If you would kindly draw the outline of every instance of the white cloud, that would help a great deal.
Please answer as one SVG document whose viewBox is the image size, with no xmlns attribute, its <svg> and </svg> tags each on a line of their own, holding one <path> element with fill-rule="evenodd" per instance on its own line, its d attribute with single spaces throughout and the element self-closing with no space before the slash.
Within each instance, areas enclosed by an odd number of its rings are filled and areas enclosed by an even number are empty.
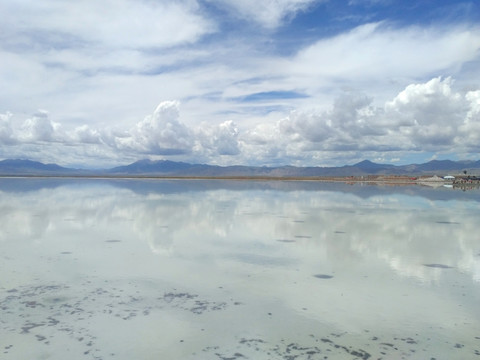
<svg viewBox="0 0 480 360">
<path fill-rule="evenodd" d="M 50 120 L 47 111 L 43 110 L 39 110 L 33 117 L 29 118 L 23 123 L 19 136 L 19 140 L 26 143 L 49 142 L 64 142 L 64 137 L 62 133 L 61 126 L 59 123 L 55 123 Z"/>
<path fill-rule="evenodd" d="M 444 73 L 457 78 L 463 64 L 474 60 L 480 37 L 478 29 L 452 26 L 424 28 L 418 27 L 394 28 L 385 23 L 368 24 L 329 38 L 318 40 L 292 56 L 279 55 L 274 32 L 255 28 L 260 37 L 245 38 L 241 29 L 209 37 L 205 36 L 217 30 L 215 23 L 230 20 L 232 16 L 247 18 L 271 29 L 284 23 L 287 19 L 315 4 L 313 0 L 282 0 L 261 2 L 249 0 L 229 1 L 210 0 L 218 7 L 226 6 L 230 11 L 224 20 L 214 11 L 209 11 L 203 2 L 193 0 L 171 1 L 137 1 L 129 0 L 94 2 L 82 0 L 72 4 L 49 0 L 37 2 L 7 0 L 0 3 L 0 12 L 7 15 L 0 25 L 0 83 L 9 84 L 0 89 L 1 112 L 11 111 L 15 114 L 30 114 L 38 108 L 47 108 L 64 127 L 80 127 L 72 138 L 84 136 L 95 143 L 100 135 L 90 135 L 80 129 L 84 124 L 93 129 L 103 128 L 102 141 L 106 141 L 108 130 L 113 124 L 124 129 L 142 117 L 162 99 L 177 99 L 182 102 L 182 122 L 193 130 L 202 122 L 208 122 L 213 127 L 230 120 L 236 122 L 239 132 L 238 139 L 256 123 L 272 122 L 272 116 L 285 117 L 293 109 L 306 114 L 313 107 L 317 114 L 327 111 L 332 101 L 344 87 L 365 91 L 381 105 L 411 82 L 421 82 Z M 297 98 L 252 102 L 242 100 L 252 94 L 276 91 L 304 95 Z M 325 133 L 316 128 L 309 135 L 316 138 Z M 365 132 L 369 127 L 351 124 Z M 233 147 L 225 153 L 236 152 Z"/>
<path fill-rule="evenodd" d="M 176 101 L 161 102 L 152 114 L 147 116 L 132 127 L 100 128 L 84 125 L 66 131 L 59 123 L 51 121 L 46 111 L 40 111 L 19 124 L 10 113 L 0 115 L 0 147 L 4 149 L 27 150 L 38 157 L 38 144 L 49 161 L 58 161 L 60 155 L 64 164 L 70 155 L 78 160 L 82 155 L 104 159 L 111 158 L 120 163 L 147 157 L 172 157 L 178 160 L 219 164 L 292 164 L 313 165 L 351 156 L 378 158 L 395 158 L 404 156 L 413 151 L 465 154 L 478 151 L 480 136 L 480 90 L 461 92 L 456 89 L 453 79 L 436 77 L 424 83 L 411 84 L 382 106 L 374 106 L 373 98 L 357 92 L 347 92 L 337 99 L 328 111 L 293 111 L 287 116 L 272 123 L 263 123 L 240 129 L 231 119 L 215 125 L 207 123 L 185 125 L 180 112 L 180 104 Z"/>
<path fill-rule="evenodd" d="M 191 132 L 186 126 L 179 121 L 179 103 L 175 101 L 166 101 L 159 104 L 152 115 L 147 116 L 144 120 L 139 122 L 136 126 L 129 131 L 129 137 L 116 138 L 116 144 L 120 150 L 128 149 L 142 153 L 156 155 L 174 155 L 190 153 L 193 145 L 193 140 Z"/>
<path fill-rule="evenodd" d="M 411 84 L 394 99 L 385 105 L 386 115 L 400 126 L 400 133 L 404 133 L 413 141 L 416 146 L 424 145 L 426 150 L 430 147 L 437 149 L 443 146 L 454 146 L 454 141 L 457 134 L 458 127 L 466 120 L 469 104 L 465 95 L 452 91 L 452 82 L 450 78 L 443 80 L 440 78 L 435 78 L 424 84 Z"/>
<path fill-rule="evenodd" d="M 212 23 L 199 14 L 198 5 L 193 1 L 151 1 L 113 0 L 95 1 L 81 0 L 73 2 L 61 2 L 53 0 L 47 0 L 39 2 L 6 0 L 0 6 L 1 13 L 10 15 L 4 18 L 0 27 L 3 37 L 10 37 L 6 44 L 16 47 L 27 46 L 40 47 L 47 51 L 52 49 L 89 46 L 94 45 L 123 48 L 162 47 L 194 42 L 204 35 L 212 31 L 214 27 Z"/>
<path fill-rule="evenodd" d="M 51 0 L 38 2 L 5 0 L 0 3 L 0 13 L 5 14 L 0 26 L 0 83 L 7 84 L 0 89 L 0 150 L 3 157 L 20 155 L 67 163 L 73 158 L 78 164 L 80 157 L 126 162 L 143 157 L 169 157 L 190 162 L 276 164 L 283 163 L 320 164 L 336 157 L 370 154 L 377 158 L 400 158 L 408 151 L 479 153 L 479 91 L 475 76 L 466 81 L 465 66 L 475 75 L 480 45 L 480 29 L 475 25 L 414 26 L 396 27 L 387 21 L 359 26 L 334 36 L 319 38 L 294 54 L 297 45 L 280 52 L 279 32 L 273 31 L 313 4 L 315 0 L 272 0 L 261 2 L 250 0 L 210 0 L 210 8 L 203 1 L 189 0 L 173 1 L 127 0 L 94 2 L 85 0 L 68 3 Z M 214 23 L 226 24 L 234 16 L 261 25 L 247 32 L 235 27 L 246 23 L 231 21 L 223 33 L 205 36 L 219 30 Z M 159 99 L 177 99 L 182 102 L 181 113 L 178 102 L 162 102 L 150 116 L 143 117 L 158 104 Z M 47 108 L 51 113 L 42 112 L 29 116 L 38 108 Z M 211 8 L 227 8 L 228 14 Z M 248 38 L 255 30 L 260 35 Z M 452 76 L 458 83 L 442 76 Z"/>
<path fill-rule="evenodd" d="M 204 17 L 195 1 L 144 1 L 124 0 L 114 1 L 110 0 L 94 2 L 82 0 L 71 3 L 48 0 L 40 2 L 16 1 L 7 0 L 0 4 L 0 12 L 5 15 L 0 27 L 0 46 L 7 65 L 16 66 L 17 61 L 24 67 L 16 70 L 17 76 L 29 70 L 36 74 L 49 71 L 56 72 L 70 70 L 82 72 L 90 76 L 99 73 L 135 72 L 152 71 L 152 68 L 173 64 L 180 60 L 193 59 L 203 52 L 193 49 L 182 49 L 177 53 L 170 50 L 176 46 L 191 45 L 206 35 L 217 30 L 213 21 Z"/>
<path fill-rule="evenodd" d="M 240 154 L 240 151 L 238 139 L 239 131 L 236 125 L 233 121 L 229 120 L 222 123 L 216 126 L 213 126 L 203 123 L 195 129 L 196 145 L 193 151 L 196 155 L 206 159 L 212 159 L 219 156 L 232 156 Z"/>
<path fill-rule="evenodd" d="M 233 10 L 235 16 L 245 19 L 254 21 L 267 28 L 275 28 L 281 25 L 282 21 L 287 18 L 294 17 L 298 12 L 306 9 L 315 2 L 320 2 L 317 0 L 265 0 L 261 1 L 251 0 L 208 0 L 220 6 L 226 7 Z"/>
<path fill-rule="evenodd" d="M 11 124 L 11 118 L 12 114 L 11 113 L 8 113 L 4 114 L 0 114 L 0 144 L 12 145 L 16 142 L 14 138 L 13 137 L 13 130 Z"/>
<path fill-rule="evenodd" d="M 84 144 L 100 144 L 102 143 L 101 134 L 98 130 L 92 129 L 87 125 L 83 125 L 74 129 L 73 135 L 72 137 L 76 142 Z"/>
<path fill-rule="evenodd" d="M 160 98 L 182 98 L 192 86 L 173 75 L 165 80 L 183 87 L 183 92 L 168 94 L 168 88 L 159 92 L 159 84 L 163 79 L 156 76 L 207 56 L 207 52 L 193 45 L 208 34 L 217 31 L 215 21 L 206 17 L 195 0 L 166 1 L 149 1 L 121 0 L 60 2 L 55 0 L 37 1 L 18 0 L 8 0 L 0 2 L 0 12 L 3 16 L 0 25 L 0 56 L 2 63 L 0 70 L 0 83 L 7 84 L 0 89 L 1 111 L 30 114 L 38 107 L 48 108 L 63 119 L 69 118 L 80 126 L 84 122 L 121 122 L 141 115 Z M 145 93 L 158 92 L 150 97 L 156 99 L 153 103 Z"/>
<path fill-rule="evenodd" d="M 468 148 L 478 148 L 478 142 L 480 126 L 480 91 L 473 91 L 463 94 L 452 90 L 453 83 L 451 79 L 435 78 L 425 83 L 409 85 L 392 100 L 387 102 L 384 107 L 376 107 L 372 105 L 373 99 L 357 93 L 349 93 L 338 99 L 331 110 L 319 113 L 315 112 L 294 112 L 278 122 L 273 128 L 260 125 L 253 129 L 242 139 L 252 148 L 250 152 L 259 154 L 253 148 L 262 150 L 265 155 L 270 152 L 264 148 L 275 149 L 275 153 L 288 158 L 328 158 L 335 151 L 337 156 L 343 152 L 369 152 L 378 156 L 388 152 L 404 152 L 420 150 L 438 152 L 468 152 Z M 283 148 L 279 154 L 278 148 Z"/>
<path fill-rule="evenodd" d="M 417 27 L 394 28 L 385 23 L 378 23 L 361 26 L 340 35 L 318 41 L 290 57 L 282 57 L 256 51 L 244 45 L 240 46 L 241 51 L 232 50 L 223 55 L 221 64 L 210 64 L 194 71 L 186 71 L 195 87 L 195 93 L 204 107 L 195 112 L 204 120 L 209 118 L 218 123 L 224 121 L 218 114 L 224 112 L 232 112 L 232 119 L 242 128 L 243 124 L 254 118 L 257 123 L 265 121 L 266 114 L 272 111 L 284 112 L 293 109 L 303 110 L 311 108 L 326 109 L 333 100 L 340 95 L 343 89 L 351 89 L 366 92 L 376 100 L 379 107 L 384 102 L 390 100 L 409 84 L 413 82 L 422 82 L 444 74 L 455 77 L 462 73 L 462 66 L 478 57 L 477 49 L 480 45 L 480 29 L 447 26 L 443 28 L 429 27 L 425 28 Z M 305 96 L 286 100 L 273 98 L 267 100 L 252 102 L 245 102 L 241 100 L 252 94 L 278 91 L 279 90 L 296 92 Z M 202 89 L 209 89 L 219 95 L 213 103 L 202 98 Z M 186 101 L 182 100 L 185 110 L 192 104 L 191 100 Z M 255 112 L 262 114 L 257 118 Z"/>
<path fill-rule="evenodd" d="M 378 80 L 406 78 L 412 79 L 426 76 L 443 71 L 455 72 L 460 65 L 477 57 L 480 46 L 480 29 L 454 28 L 450 27 L 440 28 L 435 27 L 427 28 L 414 27 L 400 28 L 391 28 L 385 23 L 370 23 L 358 27 L 350 31 L 331 38 L 323 39 L 304 49 L 293 59 L 291 64 L 293 73 L 300 77 L 319 78 L 338 80 Z"/>
<path fill-rule="evenodd" d="M 459 144 L 464 146 L 467 148 L 465 152 L 472 152 L 477 154 L 480 150 L 480 90 L 468 92 L 465 97 L 468 103 L 468 111 L 464 122 L 459 128 L 459 136 L 456 140 Z"/>
</svg>

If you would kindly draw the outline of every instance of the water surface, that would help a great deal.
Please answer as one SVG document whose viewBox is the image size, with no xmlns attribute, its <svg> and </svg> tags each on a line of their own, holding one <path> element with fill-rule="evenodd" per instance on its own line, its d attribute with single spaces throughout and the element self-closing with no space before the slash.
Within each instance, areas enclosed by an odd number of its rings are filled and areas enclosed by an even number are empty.
<svg viewBox="0 0 480 360">
<path fill-rule="evenodd" d="M 480 238 L 478 230 L 480 192 L 415 186 L 393 187 L 303 182 L 201 181 L 0 179 L 0 350 L 2 359 L 391 359 L 480 359 Z"/>
</svg>

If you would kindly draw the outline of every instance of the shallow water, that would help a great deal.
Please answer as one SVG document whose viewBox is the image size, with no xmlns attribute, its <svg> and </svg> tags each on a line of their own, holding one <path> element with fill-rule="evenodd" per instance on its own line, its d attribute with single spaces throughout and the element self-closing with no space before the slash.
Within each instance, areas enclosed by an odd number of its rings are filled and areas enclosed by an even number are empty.
<svg viewBox="0 0 480 360">
<path fill-rule="evenodd" d="M 480 237 L 478 229 L 480 190 L 462 191 L 444 188 L 433 189 L 416 186 L 390 187 L 307 182 L 175 181 L 0 179 L 0 358 L 5 359 L 417 359 L 480 359 Z"/>
</svg>

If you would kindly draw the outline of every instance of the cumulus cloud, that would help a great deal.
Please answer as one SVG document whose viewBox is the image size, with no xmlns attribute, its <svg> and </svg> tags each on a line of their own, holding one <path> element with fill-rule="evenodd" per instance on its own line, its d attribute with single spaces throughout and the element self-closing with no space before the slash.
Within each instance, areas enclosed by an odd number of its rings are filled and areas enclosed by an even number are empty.
<svg viewBox="0 0 480 360">
<path fill-rule="evenodd" d="M 392 121 L 400 126 L 400 132 L 409 137 L 416 146 L 423 146 L 426 151 L 428 147 L 433 149 L 441 147 L 454 146 L 455 139 L 458 133 L 458 128 L 466 120 L 469 104 L 466 95 L 462 95 L 453 91 L 451 79 L 435 78 L 424 84 L 414 84 L 410 85 L 391 101 L 385 105 L 386 114 Z"/>
<path fill-rule="evenodd" d="M 119 149 L 130 149 L 141 153 L 157 155 L 176 155 L 190 153 L 193 145 L 193 140 L 191 132 L 186 126 L 179 121 L 179 103 L 175 101 L 167 101 L 159 104 L 152 115 L 147 116 L 128 132 L 130 136 L 116 138 L 116 143 Z"/>
<path fill-rule="evenodd" d="M 480 90 L 468 92 L 465 97 L 468 103 L 468 111 L 465 119 L 462 124 L 459 128 L 459 136 L 456 141 L 466 147 L 467 152 L 471 152 L 478 153 L 480 150 Z"/>
<path fill-rule="evenodd" d="M 287 152 L 288 156 L 297 157 L 311 157 L 315 151 L 342 151 L 359 150 L 367 144 L 374 145 L 369 140 L 362 144 L 362 139 L 372 139 L 385 135 L 386 129 L 378 126 L 378 120 L 382 113 L 381 109 L 376 108 L 372 106 L 373 99 L 362 94 L 356 93 L 347 93 L 338 98 L 330 110 L 321 112 L 310 112 L 294 111 L 285 118 L 278 121 L 274 129 L 262 130 L 261 126 L 254 129 L 247 135 L 253 139 L 252 143 L 269 144 L 276 143 L 274 148 L 278 148 L 278 142 Z M 263 140 L 259 141 L 262 133 L 264 134 Z M 272 134 L 277 134 L 273 138 Z"/>
<path fill-rule="evenodd" d="M 275 121 L 242 128 L 230 120 L 216 124 L 186 125 L 180 113 L 180 103 L 176 101 L 161 102 L 152 114 L 130 127 L 124 127 L 98 129 L 85 125 L 66 131 L 57 123 L 50 120 L 47 112 L 40 111 L 22 123 L 16 125 L 10 113 L 0 115 L 0 146 L 4 149 L 48 144 L 58 152 L 67 145 L 78 157 L 80 150 L 89 155 L 113 157 L 118 161 L 135 160 L 145 157 L 166 157 L 185 161 L 223 164 L 239 164 L 246 163 L 258 165 L 290 164 L 315 165 L 343 155 L 376 158 L 384 158 L 390 153 L 395 157 L 402 157 L 410 152 L 427 151 L 435 153 L 466 154 L 479 151 L 480 135 L 480 90 L 460 91 L 455 88 L 455 82 L 450 78 L 436 77 L 424 83 L 411 84 L 382 105 L 375 105 L 373 98 L 360 92 L 350 91 L 337 98 L 330 109 L 322 111 L 292 111 L 289 115 Z"/>
<path fill-rule="evenodd" d="M 234 121 L 228 120 L 216 126 L 209 125 L 205 123 L 201 124 L 195 131 L 196 143 L 194 153 L 198 154 L 207 159 L 225 155 L 231 156 L 240 154 L 239 142 L 238 139 L 239 131 Z"/>
<path fill-rule="evenodd" d="M 214 3 L 215 3 L 219 6 L 223 6 L 233 10 L 235 15 L 244 19 L 252 20 L 267 28 L 274 28 L 279 26 L 285 18 L 293 17 L 300 11 L 302 11 L 315 2 L 320 2 L 317 0 L 266 0 L 262 1 L 250 0 L 209 0 Z"/>
<path fill-rule="evenodd" d="M 102 137 L 101 133 L 97 130 L 95 129 L 91 129 L 89 126 L 85 125 L 81 125 L 83 126 L 76 127 L 73 132 L 72 137 L 73 141 L 75 141 L 79 143 L 88 144 L 101 144 L 102 142 Z"/>
<path fill-rule="evenodd" d="M 393 99 L 385 103 L 384 107 L 374 106 L 372 98 L 358 93 L 347 93 L 338 99 L 330 110 L 323 112 L 293 112 L 285 118 L 277 122 L 275 126 L 265 129 L 263 125 L 258 126 L 246 135 L 245 140 L 249 145 L 256 148 L 267 147 L 278 150 L 279 143 L 283 149 L 282 156 L 294 158 L 298 156 L 314 158 L 319 157 L 328 158 L 328 153 L 337 152 L 369 152 L 380 154 L 387 152 L 402 151 L 406 154 L 410 151 L 455 152 L 467 152 L 471 148 L 478 148 L 478 141 L 480 125 L 480 90 L 463 93 L 453 91 L 453 81 L 449 78 L 435 78 L 425 83 L 409 85 Z M 276 134 L 275 140 L 271 134 Z"/>
<path fill-rule="evenodd" d="M 19 140 L 23 142 L 62 142 L 64 138 L 62 132 L 60 123 L 55 123 L 50 120 L 47 111 L 43 110 L 39 110 L 33 117 L 27 119 L 23 124 L 20 131 L 19 136 Z"/>
</svg>

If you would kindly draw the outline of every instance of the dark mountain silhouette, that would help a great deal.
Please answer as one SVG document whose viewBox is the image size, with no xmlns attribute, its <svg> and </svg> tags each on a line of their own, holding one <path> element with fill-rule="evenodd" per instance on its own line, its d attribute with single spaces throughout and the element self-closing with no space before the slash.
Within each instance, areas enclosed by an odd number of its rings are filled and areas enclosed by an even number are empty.
<svg viewBox="0 0 480 360">
<path fill-rule="evenodd" d="M 177 172 L 192 168 L 194 165 L 186 163 L 180 162 L 175 162 L 167 160 L 154 161 L 146 159 L 140 160 L 131 164 L 117 167 L 107 170 L 108 173 L 115 174 L 149 174 L 147 173 L 156 174 L 160 173 L 162 174 L 177 173 Z"/>
<path fill-rule="evenodd" d="M 29 160 L 11 159 L 0 161 L 0 174 L 15 175 L 45 175 L 49 174 L 53 175 L 58 174 L 64 174 L 76 172 L 76 170 L 62 167 L 56 164 L 45 164 L 38 162 Z"/>
<path fill-rule="evenodd" d="M 354 167 L 365 171 L 370 172 L 382 171 L 388 168 L 392 168 L 396 167 L 394 165 L 384 164 L 380 164 L 372 162 L 368 160 L 364 160 L 352 166 Z"/>
<path fill-rule="evenodd" d="M 433 161 L 423 164 L 416 164 L 401 166 L 397 166 L 389 164 L 380 164 L 365 160 L 353 165 L 348 165 L 340 167 L 299 167 L 289 166 L 273 167 L 235 166 L 218 166 L 202 164 L 193 164 L 163 160 L 156 161 L 146 160 L 141 160 L 128 165 L 106 170 L 109 174 L 126 175 L 148 175 L 181 176 L 220 177 L 304 177 L 337 176 L 388 175 L 421 175 L 451 172 L 458 174 L 465 170 L 470 173 L 475 170 L 480 171 L 480 161 Z"/>
<path fill-rule="evenodd" d="M 132 176 L 213 177 L 313 177 L 332 176 L 355 176 L 378 175 L 431 175 L 462 174 L 465 170 L 469 174 L 480 174 L 480 161 L 466 161 L 436 160 L 421 164 L 414 164 L 399 166 L 388 164 L 380 164 L 365 160 L 355 164 L 338 167 L 304 167 L 286 166 L 274 167 L 236 166 L 220 166 L 201 164 L 194 164 L 164 160 L 153 161 L 145 159 L 127 165 L 101 170 L 85 170 L 62 167 L 56 164 L 45 164 L 29 160 L 8 160 L 0 161 L 0 175 L 7 176 L 19 175 L 24 176 L 95 176 L 107 175 L 112 176 Z"/>
</svg>

